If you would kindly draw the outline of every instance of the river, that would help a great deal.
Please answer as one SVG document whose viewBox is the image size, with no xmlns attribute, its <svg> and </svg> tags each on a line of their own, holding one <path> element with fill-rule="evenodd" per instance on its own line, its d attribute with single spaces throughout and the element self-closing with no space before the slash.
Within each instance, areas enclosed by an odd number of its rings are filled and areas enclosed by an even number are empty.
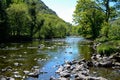
<svg viewBox="0 0 120 80">
<path fill-rule="evenodd" d="M 90 44 L 83 44 L 90 41 L 85 40 L 84 38 L 71 36 L 72 37 L 66 37 L 65 39 L 61 39 L 43 40 L 35 40 L 31 42 L 15 43 L 13 43 L 1 44 L 5 47 L 0 49 L 0 76 L 3 75 L 3 76 L 12 77 L 17 77 L 14 79 L 19 80 L 23 79 L 28 80 L 49 80 L 51 76 L 58 77 L 60 76 L 54 72 L 58 69 L 58 66 L 63 64 L 66 61 L 70 61 L 84 58 L 87 60 L 89 60 L 93 52 L 92 48 Z M 93 71 L 99 72 L 95 75 L 98 76 L 102 76 L 109 79 L 110 80 L 119 80 L 120 78 L 120 72 L 111 69 L 97 68 L 91 68 L 91 72 L 95 72 Z M 33 67 L 39 67 L 39 72 L 40 70 L 41 74 L 39 74 L 38 78 L 30 77 L 26 76 L 24 73 L 24 71 L 31 71 Z M 6 71 L 4 70 L 8 68 L 10 68 Z M 17 76 L 15 76 L 16 74 L 17 72 Z"/>
</svg>

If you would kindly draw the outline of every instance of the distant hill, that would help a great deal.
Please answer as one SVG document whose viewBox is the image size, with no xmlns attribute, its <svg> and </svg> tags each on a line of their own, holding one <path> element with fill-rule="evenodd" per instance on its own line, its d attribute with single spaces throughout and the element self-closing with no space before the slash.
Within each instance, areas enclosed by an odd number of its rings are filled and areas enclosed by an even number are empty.
<svg viewBox="0 0 120 80">
<path fill-rule="evenodd" d="M 40 4 L 38 5 L 40 6 L 39 9 L 41 13 L 52 14 L 57 15 L 56 12 L 51 9 L 47 6 L 46 7 L 45 3 L 40 0 L 39 0 Z"/>
</svg>

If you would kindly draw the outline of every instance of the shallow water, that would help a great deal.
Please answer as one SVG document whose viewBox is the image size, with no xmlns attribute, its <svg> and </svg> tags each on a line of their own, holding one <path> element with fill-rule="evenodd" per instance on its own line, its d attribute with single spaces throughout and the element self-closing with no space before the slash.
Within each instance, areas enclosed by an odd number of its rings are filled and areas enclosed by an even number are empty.
<svg viewBox="0 0 120 80">
<path fill-rule="evenodd" d="M 24 43 L 13 43 L 5 44 L 5 48 L 1 48 L 0 51 L 0 75 L 3 75 L 9 77 L 13 77 L 15 76 L 14 72 L 19 72 L 19 76 L 20 75 L 23 77 L 21 78 L 16 78 L 16 80 L 20 80 L 25 77 L 26 80 L 49 80 L 51 76 L 58 77 L 58 76 L 55 72 L 58 68 L 58 66 L 63 64 L 66 61 L 71 61 L 75 59 L 80 59 L 84 58 L 87 60 L 89 60 L 91 55 L 93 52 L 91 45 L 85 44 L 82 43 L 87 42 L 86 40 L 80 37 L 75 37 L 71 36 L 73 37 L 68 37 L 64 39 L 55 39 L 43 41 L 36 40 L 36 41 Z M 107 78 L 110 80 L 119 80 L 120 73 L 119 70 L 115 71 L 115 70 L 100 68 L 92 68 L 91 70 L 91 74 L 92 72 L 94 73 L 96 72 L 97 74 L 94 75 L 98 76 L 102 76 Z M 37 77 L 39 78 L 28 77 L 22 72 L 26 70 L 28 71 L 32 71 L 30 70 L 35 66 L 39 66 L 39 67 L 41 74 Z M 7 71 L 3 71 L 7 66 L 8 69 L 8 67 L 12 68 Z M 37 47 L 40 46 L 40 48 Z M 114 74 L 114 79 L 113 77 Z M 99 73 L 97 73 L 98 71 Z"/>
</svg>

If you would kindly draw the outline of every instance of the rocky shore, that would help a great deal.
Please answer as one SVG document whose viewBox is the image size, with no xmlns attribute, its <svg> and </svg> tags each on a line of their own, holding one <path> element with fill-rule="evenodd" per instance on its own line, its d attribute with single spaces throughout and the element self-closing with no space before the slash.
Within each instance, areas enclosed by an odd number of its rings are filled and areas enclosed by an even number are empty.
<svg viewBox="0 0 120 80">
<path fill-rule="evenodd" d="M 93 67 L 100 67 L 109 68 L 107 67 L 115 69 L 117 68 L 117 69 L 119 68 L 120 70 L 120 53 L 115 53 L 117 54 L 114 54 L 110 56 L 102 56 L 98 54 L 93 54 L 93 56 L 92 56 L 90 61 L 87 61 L 84 59 L 77 61 L 79 60 L 75 60 L 68 62 L 70 61 L 66 61 L 63 65 L 60 66 L 56 72 L 56 73 L 60 75 L 60 77 L 58 78 L 51 77 L 50 80 L 107 80 L 106 78 L 100 77 L 97 76 L 97 77 L 90 74 L 90 68 Z"/>
</svg>

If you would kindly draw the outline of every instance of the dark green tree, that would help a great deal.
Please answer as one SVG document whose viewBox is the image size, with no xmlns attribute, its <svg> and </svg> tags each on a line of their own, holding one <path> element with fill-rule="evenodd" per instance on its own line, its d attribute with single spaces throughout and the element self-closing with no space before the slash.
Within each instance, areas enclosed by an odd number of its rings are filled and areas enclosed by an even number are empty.
<svg viewBox="0 0 120 80">
<path fill-rule="evenodd" d="M 7 18 L 6 11 L 5 11 L 7 7 L 7 3 L 6 0 L 0 0 L 0 34 L 1 32 L 0 37 L 0 41 L 8 38 L 8 32 L 9 34 L 8 30 L 9 31 L 7 24 Z"/>
</svg>

